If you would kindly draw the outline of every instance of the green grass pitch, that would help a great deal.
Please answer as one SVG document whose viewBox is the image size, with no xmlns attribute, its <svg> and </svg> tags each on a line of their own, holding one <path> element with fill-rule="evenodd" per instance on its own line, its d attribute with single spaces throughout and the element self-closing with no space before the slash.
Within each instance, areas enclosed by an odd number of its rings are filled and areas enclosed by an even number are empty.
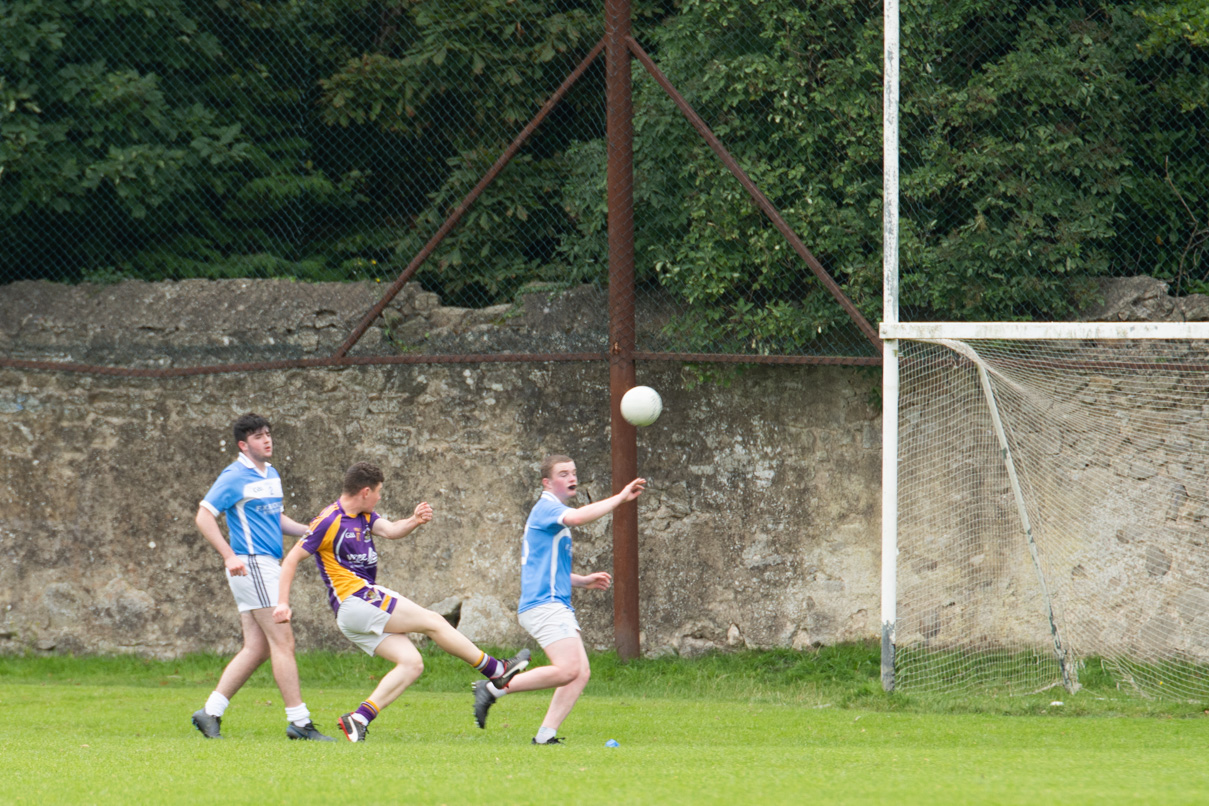
<svg viewBox="0 0 1209 806">
<path fill-rule="evenodd" d="M 594 655 L 594 679 L 564 727 L 565 747 L 534 747 L 529 744 L 548 702 L 548 693 L 521 693 L 498 702 L 484 731 L 473 725 L 470 690 L 474 672 L 439 652 L 425 651 L 425 677 L 373 723 L 366 744 L 287 742 L 280 697 L 264 669 L 235 698 L 223 722 L 224 741 L 204 741 L 188 721 L 210 690 L 225 659 L 204 655 L 167 663 L 128 658 L 0 658 L 0 803 L 408 803 L 436 804 L 919 803 L 1203 803 L 1209 800 L 1209 773 L 1203 765 L 1209 727 L 1202 704 L 1164 704 L 1124 698 L 1111 688 L 1059 695 L 1002 698 L 989 691 L 958 701 L 882 694 L 876 682 L 877 655 L 870 647 L 850 646 L 811 652 L 748 652 L 689 660 L 669 658 L 622 664 L 610 655 Z M 340 737 L 334 720 L 365 697 L 387 665 L 360 655 L 303 654 L 299 658 L 306 700 L 322 731 Z"/>
</svg>

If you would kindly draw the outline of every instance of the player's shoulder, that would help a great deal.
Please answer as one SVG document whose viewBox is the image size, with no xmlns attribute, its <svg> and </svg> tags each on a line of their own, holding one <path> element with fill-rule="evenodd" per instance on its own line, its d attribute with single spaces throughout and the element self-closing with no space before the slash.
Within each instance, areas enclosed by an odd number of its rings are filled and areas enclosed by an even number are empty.
<svg viewBox="0 0 1209 806">
<path fill-rule="evenodd" d="M 529 522 L 547 520 L 556 517 L 566 510 L 571 509 L 567 505 L 558 500 L 555 496 L 543 493 L 531 509 Z"/>
<path fill-rule="evenodd" d="M 246 466 L 237 460 L 235 460 L 226 465 L 220 473 L 220 476 L 226 475 L 241 474 L 246 468 Z"/>
<path fill-rule="evenodd" d="M 313 520 L 313 523 L 318 524 L 340 517 L 342 513 L 337 502 L 333 502 L 322 510 Z"/>
<path fill-rule="evenodd" d="M 238 483 L 243 479 L 246 469 L 239 461 L 233 461 L 221 470 L 216 479 L 214 486 L 234 485 Z"/>
</svg>

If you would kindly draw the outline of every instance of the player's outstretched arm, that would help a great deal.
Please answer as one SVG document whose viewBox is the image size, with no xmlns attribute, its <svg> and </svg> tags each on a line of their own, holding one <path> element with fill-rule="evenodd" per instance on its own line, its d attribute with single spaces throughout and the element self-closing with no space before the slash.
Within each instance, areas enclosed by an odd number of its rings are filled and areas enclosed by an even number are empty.
<svg viewBox="0 0 1209 806">
<path fill-rule="evenodd" d="M 278 587 L 279 591 L 279 600 L 273 614 L 274 621 L 278 623 L 285 623 L 291 620 L 292 612 L 289 606 L 289 597 L 292 584 L 299 563 L 303 558 L 313 556 L 299 543 L 294 546 L 286 556 L 282 562 Z"/>
<path fill-rule="evenodd" d="M 572 587 L 582 588 L 592 590 L 606 590 L 611 586 L 612 578 L 610 574 L 606 572 L 597 572 L 592 574 L 586 575 L 571 574 L 571 581 Z"/>
<path fill-rule="evenodd" d="M 412 517 L 392 522 L 382 518 L 375 521 L 372 528 L 372 534 L 388 539 L 398 539 L 406 536 L 419 527 L 430 522 L 433 517 L 433 509 L 427 502 L 423 502 L 415 507 Z"/>
<path fill-rule="evenodd" d="M 223 537 L 214 514 L 204 506 L 199 506 L 195 522 L 201 534 L 219 553 L 222 557 L 227 571 L 234 576 L 243 576 L 248 574 L 246 564 L 236 555 Z"/>
<path fill-rule="evenodd" d="M 612 512 L 623 503 L 634 500 L 644 491 L 647 481 L 643 478 L 639 478 L 630 482 L 618 493 L 610 498 L 588 504 L 568 512 L 563 517 L 563 524 L 569 527 L 575 527 L 590 523 Z"/>
</svg>

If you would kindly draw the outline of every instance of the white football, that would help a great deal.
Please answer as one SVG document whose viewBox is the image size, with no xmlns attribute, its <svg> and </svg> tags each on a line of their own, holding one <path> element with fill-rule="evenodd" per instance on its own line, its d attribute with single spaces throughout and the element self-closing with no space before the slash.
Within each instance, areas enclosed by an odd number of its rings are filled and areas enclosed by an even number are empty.
<svg viewBox="0 0 1209 806">
<path fill-rule="evenodd" d="M 660 396 L 653 388 L 646 386 L 636 386 L 627 391 L 623 396 L 620 404 L 621 414 L 626 421 L 636 426 L 648 426 L 654 423 L 660 415 L 662 410 L 662 401 Z"/>
</svg>

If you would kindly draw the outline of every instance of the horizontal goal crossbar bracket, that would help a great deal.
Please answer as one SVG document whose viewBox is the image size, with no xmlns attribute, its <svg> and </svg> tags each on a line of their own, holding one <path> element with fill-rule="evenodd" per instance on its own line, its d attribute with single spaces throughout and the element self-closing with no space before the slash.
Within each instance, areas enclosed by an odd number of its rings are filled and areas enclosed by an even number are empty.
<svg viewBox="0 0 1209 806">
<path fill-rule="evenodd" d="M 931 340 L 936 339 L 995 339 L 1008 340 L 1077 339 L 1100 339 L 1209 340 L 1209 322 L 942 322 L 883 322 L 880 326 L 881 339 Z"/>
</svg>

